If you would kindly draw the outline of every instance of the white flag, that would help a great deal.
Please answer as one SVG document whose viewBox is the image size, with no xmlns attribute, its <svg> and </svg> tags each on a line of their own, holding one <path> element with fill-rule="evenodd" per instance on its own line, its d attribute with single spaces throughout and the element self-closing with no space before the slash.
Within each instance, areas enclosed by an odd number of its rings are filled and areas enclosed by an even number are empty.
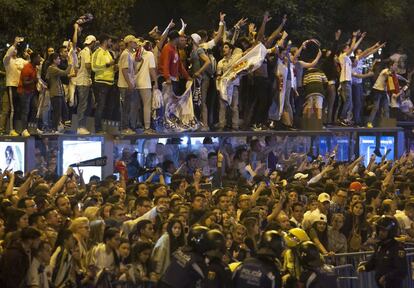
<svg viewBox="0 0 414 288">
<path fill-rule="evenodd" d="M 225 101 L 230 104 L 232 100 L 232 95 L 233 87 L 232 82 L 239 76 L 243 73 L 244 74 L 250 73 L 254 71 L 259 68 L 262 64 L 268 52 L 265 46 L 261 42 L 252 49 L 232 65 L 229 67 L 217 81 L 217 88 L 220 94 L 220 97 Z"/>
</svg>

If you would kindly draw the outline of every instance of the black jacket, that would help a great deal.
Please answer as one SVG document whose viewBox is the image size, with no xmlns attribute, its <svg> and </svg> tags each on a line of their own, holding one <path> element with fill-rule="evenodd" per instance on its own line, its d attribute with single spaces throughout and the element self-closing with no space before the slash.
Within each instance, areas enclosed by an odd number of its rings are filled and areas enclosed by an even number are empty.
<svg viewBox="0 0 414 288">
<path fill-rule="evenodd" d="M 5 288 L 16 288 L 25 287 L 26 276 L 30 266 L 30 257 L 25 251 L 20 241 L 16 241 L 10 245 L 3 254 L 0 261 L 0 287 Z"/>
<path fill-rule="evenodd" d="M 406 257 L 406 253 L 403 244 L 393 239 L 382 242 L 380 242 L 371 258 L 369 260 L 365 265 L 366 271 L 370 271 L 375 270 L 375 278 L 378 284 L 379 279 L 383 276 L 385 276 L 386 288 L 390 287 L 395 288 L 402 287 L 402 282 L 407 275 L 408 267 Z"/>
</svg>

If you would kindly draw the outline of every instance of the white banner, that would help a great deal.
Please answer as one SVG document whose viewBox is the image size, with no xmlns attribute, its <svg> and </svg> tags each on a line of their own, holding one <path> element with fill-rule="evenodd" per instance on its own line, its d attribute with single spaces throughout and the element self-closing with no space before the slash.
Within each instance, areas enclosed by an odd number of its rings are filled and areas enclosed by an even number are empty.
<svg viewBox="0 0 414 288">
<path fill-rule="evenodd" d="M 232 65 L 227 69 L 219 79 L 217 79 L 217 88 L 220 94 L 220 97 L 229 104 L 231 103 L 232 99 L 232 95 L 233 87 L 232 82 L 239 76 L 243 73 L 244 74 L 250 73 L 254 71 L 259 68 L 262 64 L 267 54 L 267 49 L 261 42 L 252 49 Z"/>
</svg>

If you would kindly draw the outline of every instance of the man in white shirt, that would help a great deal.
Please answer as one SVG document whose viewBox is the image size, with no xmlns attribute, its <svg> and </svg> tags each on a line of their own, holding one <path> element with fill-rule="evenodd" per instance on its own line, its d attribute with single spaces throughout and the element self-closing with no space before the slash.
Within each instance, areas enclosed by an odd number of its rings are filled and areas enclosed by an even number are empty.
<svg viewBox="0 0 414 288">
<path fill-rule="evenodd" d="M 343 46 L 342 52 L 339 57 L 339 62 L 341 67 L 340 78 L 341 95 L 342 103 L 342 108 L 339 121 L 341 125 L 348 126 L 351 124 L 352 112 L 352 62 L 350 56 L 357 48 L 366 35 L 365 31 L 362 35 L 359 31 L 352 33 L 352 41 L 350 46 L 347 44 Z M 360 37 L 357 41 L 357 38 L 360 34 Z"/>
<path fill-rule="evenodd" d="M 85 47 L 81 51 L 78 56 L 80 65 L 77 75 L 76 79 L 76 83 L 78 92 L 78 108 L 77 106 L 78 126 L 77 133 L 83 135 L 91 133 L 85 128 L 86 124 L 86 120 L 85 113 L 87 111 L 90 88 L 92 84 L 91 73 L 91 60 L 92 50 L 96 42 L 96 38 L 92 35 L 88 35 L 84 42 Z"/>
<path fill-rule="evenodd" d="M 52 252 L 52 247 L 50 243 L 46 241 L 41 241 L 38 248 L 34 252 L 34 256 L 31 263 L 29 270 L 27 274 L 27 287 L 48 288 L 49 284 L 46 267 L 49 265 Z"/>
<path fill-rule="evenodd" d="M 5 68 L 6 76 L 6 86 L 9 99 L 10 112 L 9 117 L 10 132 L 10 136 L 19 136 L 19 134 L 15 131 L 15 127 L 13 126 L 15 106 L 14 103 L 18 97 L 17 88 L 19 84 L 20 76 L 21 71 L 26 63 L 26 62 L 23 58 L 17 57 L 18 48 L 25 39 L 21 37 L 16 37 L 13 44 L 9 48 L 6 53 L 3 59 L 3 63 Z M 6 131 L 0 131 L 1 133 Z"/>
<path fill-rule="evenodd" d="M 413 238 L 414 238 L 414 202 L 410 201 L 408 201 L 405 205 L 404 210 L 402 211 L 397 211 L 395 215 L 395 217 L 398 221 L 400 226 L 401 232 L 401 233 L 409 236 Z"/>
<path fill-rule="evenodd" d="M 151 122 L 152 96 L 152 89 L 156 83 L 157 75 L 154 55 L 152 51 L 148 51 L 141 47 L 142 53 L 141 60 L 135 64 L 135 72 L 136 90 L 137 88 L 142 101 L 144 126 L 144 134 L 153 134 L 156 132 L 150 128 Z M 144 47 L 142 46 L 148 47 L 145 42 L 138 39 L 137 46 Z"/>
<path fill-rule="evenodd" d="M 133 54 L 137 46 L 136 40 L 135 36 L 131 35 L 127 35 L 124 39 L 126 49 L 121 53 L 118 65 L 119 65 L 119 72 L 118 85 L 120 93 L 121 107 L 121 125 L 122 133 L 127 135 L 136 134 L 131 128 L 135 129 L 136 123 L 137 122 L 133 123 L 130 116 L 138 114 L 137 107 L 138 109 L 138 97 L 135 88 L 135 62 Z"/>
</svg>

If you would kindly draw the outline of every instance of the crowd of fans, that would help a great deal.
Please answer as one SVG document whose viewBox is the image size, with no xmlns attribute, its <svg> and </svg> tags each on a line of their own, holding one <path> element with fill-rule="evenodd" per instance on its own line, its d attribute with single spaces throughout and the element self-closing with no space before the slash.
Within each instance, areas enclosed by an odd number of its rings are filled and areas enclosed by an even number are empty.
<svg viewBox="0 0 414 288">
<path fill-rule="evenodd" d="M 386 44 L 378 42 L 364 50 L 360 49 L 366 34 L 357 31 L 346 37 L 342 37 L 341 30 L 336 31 L 330 48 L 322 49 L 320 41 L 312 39 L 293 45 L 284 29 L 287 18 L 269 35 L 265 35 L 266 25 L 272 19 L 266 12 L 259 28 L 242 17 L 233 27 L 225 22 L 225 14 L 220 13 L 218 30 L 209 33 L 204 29 L 191 34 L 185 34 L 187 24 L 182 21 L 181 31 L 173 30 L 176 24 L 172 21 L 162 33 L 156 27 L 144 37 L 128 35 L 119 40 L 105 33 L 97 37 L 93 35 L 82 35 L 87 28 L 86 23 L 93 20 L 92 14 L 83 16 L 74 24 L 74 33 L 71 41 L 66 41 L 59 47 L 49 46 L 43 56 L 27 46 L 24 37 L 16 37 L 3 58 L 7 90 L 3 98 L 0 126 L 0 132 L 4 134 L 30 136 L 28 127 L 38 127 L 37 133 L 44 131 L 56 133 L 63 132 L 65 125 L 69 125 L 73 114 L 77 114 L 77 134 L 89 134 L 87 127 L 87 117 L 93 117 L 95 126 L 91 129 L 98 133 L 105 131 L 106 127 L 118 122 L 122 133 L 128 135 L 142 132 L 150 134 L 167 130 L 238 130 L 295 129 L 302 118 L 313 118 L 322 120 L 326 125 L 351 125 L 372 127 L 382 113 L 385 118 L 393 117 L 403 121 L 413 119 L 413 106 L 409 87 L 412 74 L 406 67 L 406 55 L 400 50 L 389 58 L 381 58 L 380 51 Z M 216 84 L 229 70 L 246 71 L 238 60 L 258 45 L 264 45 L 268 54 L 260 61 L 257 69 L 248 73 L 236 73 L 223 90 L 217 89 Z M 192 93 L 190 99 L 178 101 L 190 85 Z M 22 124 L 17 133 L 16 124 L 19 120 Z"/>
<path fill-rule="evenodd" d="M 345 259 L 334 255 L 374 249 L 381 239 L 395 236 L 402 244 L 414 240 L 414 200 L 412 196 L 414 171 L 414 153 L 405 153 L 399 160 L 377 162 L 374 154 L 365 168 L 362 156 L 347 163 L 336 162 L 336 149 L 326 155 L 292 154 L 285 155 L 276 149 L 277 137 L 267 136 L 263 147 L 258 139 L 253 139 L 248 146 L 236 147 L 224 142 L 221 148 L 207 150 L 207 157 L 201 157 L 201 151 L 185 154 L 185 161 L 176 165 L 174 152 L 167 155 L 161 143 L 147 156 L 145 169 L 138 164 L 137 153 L 124 152 L 115 165 L 118 176 L 92 177 L 86 185 L 80 169 L 68 168 L 62 176 L 56 175 L 56 160 L 41 169 L 26 173 L 5 169 L 0 178 L 0 279 L 1 287 L 111 287 L 252 287 L 241 285 L 243 270 L 236 265 L 252 265 L 251 257 L 267 256 L 266 261 L 278 263 L 278 268 L 271 271 L 276 279 L 281 276 L 286 287 L 301 280 L 306 271 L 293 250 L 303 242 L 304 256 L 313 248 L 331 265 L 343 264 Z M 305 116 L 343 125 L 372 125 L 380 108 L 388 117 L 389 105 L 409 118 L 412 107 L 404 111 L 409 89 L 400 89 L 399 81 L 410 82 L 398 73 L 397 61 L 376 61 L 371 70 L 363 71 L 365 58 L 385 46 L 378 43 L 363 51 L 357 48 L 367 34 L 354 31 L 350 40 L 339 48 L 341 32 L 337 30 L 332 50 L 321 50 L 318 40 L 310 39 L 295 49 L 283 31 L 286 20 L 267 38 L 264 34 L 266 23 L 272 18 L 266 13 L 257 34 L 255 24 L 249 24 L 247 34 L 242 35 L 247 19 L 242 19 L 231 29 L 225 24 L 225 14 L 220 13 L 219 30 L 210 35 L 203 30 L 186 37 L 184 21 L 180 32 L 172 29 L 175 25 L 172 21 L 163 33 L 154 28 L 148 40 L 129 35 L 112 45 L 113 37 L 103 34 L 97 39 L 92 34 L 86 37 L 81 52 L 77 47 L 82 26 L 90 17 L 83 17 L 75 23 L 73 39 L 56 51 L 50 46 L 44 59 L 36 52 L 25 49 L 22 38 L 17 36 L 4 58 L 8 97 L 3 97 L 0 130 L 5 134 L 8 121 L 11 135 L 18 136 L 13 126 L 18 119 L 23 123 L 23 136 L 30 136 L 27 123 L 42 123 L 38 128 L 61 131 L 70 114 L 77 113 L 79 134 L 87 134 L 86 117 L 94 115 L 96 132 L 102 132 L 109 121 L 120 121 L 123 134 L 133 134 L 141 126 L 150 135 L 164 125 L 166 110 L 159 92 L 169 90 L 168 95 L 173 98 L 187 90 L 182 79 L 190 80 L 193 90 L 187 128 L 191 128 L 194 114 L 201 130 L 249 127 L 255 129 L 294 129 L 295 117 Z M 239 75 L 230 82 L 231 104 L 219 98 L 214 88 L 215 79 L 219 78 L 252 48 L 264 44 L 268 54 L 259 69 L 247 75 Z M 392 268 L 381 271 L 376 281 L 381 285 L 399 282 L 406 273 L 404 250 L 395 250 L 404 261 L 388 263 Z M 364 123 L 365 94 L 360 78 L 373 78 L 372 101 L 368 122 Z M 193 259 L 188 253 L 193 250 L 200 259 L 198 266 L 185 275 L 174 274 L 176 267 Z M 385 225 L 386 237 L 375 225 L 385 217 L 398 223 L 391 228 Z M 309 61 L 299 60 L 304 48 L 315 50 Z M 218 273 L 217 260 L 225 271 L 235 270 L 234 284 L 229 275 Z M 274 249 L 272 241 L 279 236 L 287 246 Z M 42 147 L 36 147 L 36 161 L 42 162 Z M 358 270 L 372 270 L 377 266 L 372 261 Z M 182 119 L 169 120 L 168 126 L 182 125 Z M 175 109 L 188 109 L 178 101 Z M 219 111 L 218 120 L 214 123 L 214 111 Z M 217 99 L 212 105 L 207 99 Z M 406 70 L 400 72 L 410 78 Z"/>
<path fill-rule="evenodd" d="M 197 152 L 187 154 L 184 162 L 177 169 L 172 158 L 174 153 L 168 153 L 163 144 L 157 144 L 156 152 L 148 155 L 147 163 L 158 163 L 151 169 L 144 169 L 137 162 L 137 154 L 125 151 L 116 163 L 119 180 L 113 175 L 102 180 L 93 176 L 86 185 L 81 171 L 70 168 L 59 178 L 54 174 L 35 170 L 25 174 L 6 170 L 2 173 L 0 223 L 1 254 L 0 268 L 2 287 L 21 287 L 25 285 L 39 287 L 85 287 L 102 284 L 103 279 L 110 279 L 111 283 L 136 287 L 151 287 L 160 281 L 160 287 L 199 287 L 185 284 L 184 279 L 195 279 L 187 275 L 176 275 L 177 286 L 161 286 L 174 255 L 180 255 L 187 246 L 195 243 L 188 234 L 197 224 L 222 234 L 224 250 L 220 250 L 220 261 L 232 267 L 260 253 L 262 245 L 261 234 L 275 231 L 284 238 L 287 247 L 276 254 L 280 262 L 280 270 L 286 282 L 288 278 L 300 279 L 300 271 L 290 249 L 302 241 L 311 240 L 327 263 L 335 265 L 343 264 L 345 260 L 335 254 L 375 249 L 379 240 L 375 225 L 383 216 L 397 219 L 399 228 L 395 235 L 401 243 L 412 241 L 414 236 L 413 162 L 414 153 L 406 153 L 398 160 L 377 162 L 374 154 L 365 168 L 362 156 L 349 163 L 335 162 L 336 148 L 330 154 L 311 157 L 305 154 L 291 153 L 288 158 L 274 149 L 276 138 L 270 136 L 266 138 L 267 147 L 263 147 L 256 138 L 248 146 L 233 148 L 227 143 L 217 151 L 209 151 L 206 161 Z M 232 287 L 220 277 L 220 286 L 200 286 L 205 287 Z M 401 267 L 394 275 L 404 275 L 405 271 Z M 213 257 L 208 253 L 202 257 Z"/>
</svg>

